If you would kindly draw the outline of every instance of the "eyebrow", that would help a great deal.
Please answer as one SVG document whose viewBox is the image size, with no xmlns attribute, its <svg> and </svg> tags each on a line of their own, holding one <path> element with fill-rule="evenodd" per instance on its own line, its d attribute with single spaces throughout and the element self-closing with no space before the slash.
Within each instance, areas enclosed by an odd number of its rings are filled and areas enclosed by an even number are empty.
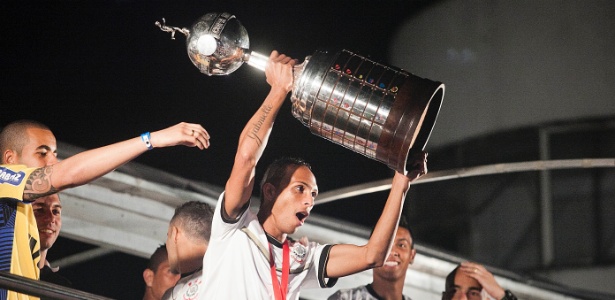
<svg viewBox="0 0 615 300">
<path fill-rule="evenodd" d="M 475 290 L 480 291 L 483 289 L 479 287 L 471 286 L 473 287 L 469 287 L 468 290 L 468 291 L 471 290 Z M 455 283 L 454 288 L 458 288 L 460 289 L 463 288 L 459 285 L 456 285 Z"/>
<path fill-rule="evenodd" d="M 42 149 L 47 150 L 51 152 L 55 152 L 56 151 L 52 151 L 51 147 L 50 147 L 47 145 L 42 145 L 40 146 L 39 146 L 36 148 L 37 150 Z"/>
<path fill-rule="evenodd" d="M 48 206 L 44 204 L 46 203 L 39 203 L 33 202 L 32 204 L 33 208 L 34 206 L 39 207 L 46 207 Z M 62 208 L 62 205 L 60 204 L 54 204 L 49 208 Z"/>
</svg>

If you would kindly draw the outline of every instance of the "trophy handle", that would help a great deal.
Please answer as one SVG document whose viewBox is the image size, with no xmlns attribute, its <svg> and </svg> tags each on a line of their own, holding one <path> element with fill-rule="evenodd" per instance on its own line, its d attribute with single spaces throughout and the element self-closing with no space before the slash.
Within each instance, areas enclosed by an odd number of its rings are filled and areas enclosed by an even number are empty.
<svg viewBox="0 0 615 300">
<path fill-rule="evenodd" d="M 255 68 L 264 72 L 269 59 L 269 57 L 254 51 L 250 52 L 246 49 L 244 49 L 244 53 L 243 61 L 247 64 Z M 307 56 L 304 61 L 300 64 L 296 64 L 293 69 L 293 91 L 295 88 L 296 84 L 304 69 L 310 59 L 310 56 Z M 291 101 L 293 102 L 297 99 L 291 97 Z"/>
<path fill-rule="evenodd" d="M 262 71 L 264 71 L 268 61 L 269 57 L 254 51 L 250 52 L 246 51 L 244 55 L 244 61 L 249 65 L 253 67 Z"/>
</svg>

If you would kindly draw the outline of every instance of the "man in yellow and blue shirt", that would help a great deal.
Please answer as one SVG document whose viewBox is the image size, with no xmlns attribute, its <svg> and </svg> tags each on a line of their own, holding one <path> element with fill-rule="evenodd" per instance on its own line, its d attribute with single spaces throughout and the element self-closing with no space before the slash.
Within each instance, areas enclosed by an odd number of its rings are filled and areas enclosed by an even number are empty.
<svg viewBox="0 0 615 300">
<path fill-rule="evenodd" d="M 165 129 L 151 133 L 147 132 L 138 137 L 114 144 L 80 153 L 58 163 L 56 156 L 56 140 L 52 132 L 45 125 L 32 121 L 24 120 L 14 122 L 6 126 L 0 133 L 0 270 L 34 279 L 39 279 L 40 270 L 43 266 L 40 257 L 40 240 L 35 218 L 31 204 L 37 198 L 52 194 L 64 189 L 85 184 L 106 174 L 143 153 L 156 147 L 166 147 L 180 145 L 204 149 L 209 147 L 209 134 L 200 124 L 181 123 Z M 0 288 L 0 299 L 38 299 L 33 297 Z"/>
</svg>

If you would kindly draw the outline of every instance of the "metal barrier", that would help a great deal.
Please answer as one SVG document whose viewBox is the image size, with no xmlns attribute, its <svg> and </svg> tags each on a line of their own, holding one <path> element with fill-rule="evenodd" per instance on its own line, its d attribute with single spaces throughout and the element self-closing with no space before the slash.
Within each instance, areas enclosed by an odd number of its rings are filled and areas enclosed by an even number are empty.
<svg viewBox="0 0 615 300">
<path fill-rule="evenodd" d="M 112 299 L 74 289 L 50 283 L 32 279 L 2 271 L 0 271 L 0 287 L 9 290 L 38 297 L 43 297 L 61 300 L 110 300 Z"/>
</svg>

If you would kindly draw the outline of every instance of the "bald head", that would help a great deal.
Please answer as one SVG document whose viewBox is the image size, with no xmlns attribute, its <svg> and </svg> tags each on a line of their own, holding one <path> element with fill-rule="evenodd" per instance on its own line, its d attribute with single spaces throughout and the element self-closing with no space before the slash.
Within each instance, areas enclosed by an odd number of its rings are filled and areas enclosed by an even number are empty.
<svg viewBox="0 0 615 300">
<path fill-rule="evenodd" d="M 11 123 L 4 127 L 0 133 L 0 163 L 5 164 L 21 164 L 30 167 L 41 167 L 53 164 L 57 162 L 57 147 L 55 137 L 49 128 L 43 124 L 35 121 L 27 120 L 20 120 Z"/>
</svg>

